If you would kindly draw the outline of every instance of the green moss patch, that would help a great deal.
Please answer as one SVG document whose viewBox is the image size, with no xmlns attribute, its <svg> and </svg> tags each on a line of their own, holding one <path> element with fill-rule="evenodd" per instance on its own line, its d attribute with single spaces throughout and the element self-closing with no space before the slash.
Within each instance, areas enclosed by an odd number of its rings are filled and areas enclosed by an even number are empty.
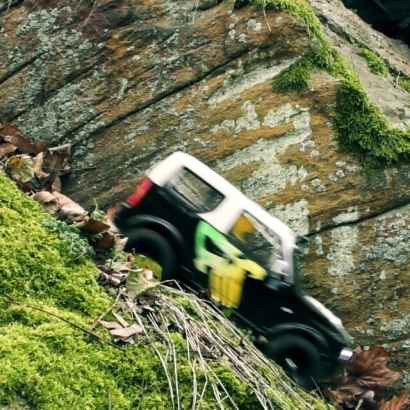
<svg viewBox="0 0 410 410">
<path fill-rule="evenodd" d="M 40 205 L 27 196 L 21 193 L 8 179 L 4 174 L 0 172 L 0 290 L 17 299 L 47 300 L 50 305 L 66 308 L 76 312 L 93 316 L 105 309 L 109 302 L 102 289 L 95 285 L 98 272 L 91 260 L 82 258 L 70 263 L 71 258 L 68 252 L 56 235 L 52 233 L 43 224 L 43 220 L 50 217 L 46 215 Z"/>
<path fill-rule="evenodd" d="M 380 112 L 374 105 L 369 102 L 365 93 L 361 88 L 352 86 L 352 84 L 344 83 L 340 88 L 337 94 L 337 110 L 334 121 L 338 131 L 339 140 L 342 147 L 349 151 L 353 150 L 364 158 L 370 152 L 372 156 L 388 162 L 398 161 L 399 159 L 406 158 L 410 155 L 410 144 L 409 131 L 404 131 L 393 127 L 381 116 Z"/>
<path fill-rule="evenodd" d="M 302 58 L 301 60 L 282 72 L 279 76 L 275 77 L 272 81 L 272 87 L 273 91 L 278 92 L 296 92 L 300 93 L 307 89 L 313 67 L 309 58 Z"/>
<path fill-rule="evenodd" d="M 363 49 L 360 54 L 367 62 L 369 69 L 372 74 L 378 75 L 385 76 L 388 74 L 389 70 L 387 65 L 382 58 L 375 53 L 367 49 Z"/>
<path fill-rule="evenodd" d="M 410 79 L 405 77 L 399 77 L 398 79 L 398 83 L 400 87 L 404 89 L 406 91 L 410 93 Z M 410 104 L 410 101 L 409 102 Z"/>
<path fill-rule="evenodd" d="M 410 154 L 410 131 L 396 128 L 391 125 L 376 106 L 369 99 L 357 74 L 351 69 L 342 55 L 332 48 L 322 33 L 320 22 L 306 0 L 254 0 L 250 2 L 255 6 L 266 9 L 282 10 L 303 21 L 306 26 L 307 32 L 311 40 L 311 50 L 298 62 L 273 80 L 273 90 L 284 92 L 294 91 L 301 92 L 307 88 L 312 70 L 324 70 L 340 80 L 340 88 L 337 94 L 334 121 L 336 130 L 341 146 L 351 154 L 356 154 L 363 158 L 373 158 L 380 163 L 390 163 L 406 159 Z M 362 55 L 366 60 L 372 72 L 383 75 L 387 74 L 387 66 L 381 58 L 371 51 L 364 49 Z M 401 79 L 401 86 L 406 89 L 408 85 L 406 79 Z"/>
</svg>

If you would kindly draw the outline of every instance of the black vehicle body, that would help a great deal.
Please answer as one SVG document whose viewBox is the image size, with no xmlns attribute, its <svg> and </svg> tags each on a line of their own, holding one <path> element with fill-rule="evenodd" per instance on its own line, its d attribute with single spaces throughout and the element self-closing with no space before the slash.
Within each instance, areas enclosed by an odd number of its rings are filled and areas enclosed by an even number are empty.
<svg viewBox="0 0 410 410">
<path fill-rule="evenodd" d="M 350 337 L 343 327 L 341 321 L 316 300 L 304 295 L 301 289 L 295 261 L 295 237 L 289 229 L 203 164 L 186 154 L 175 153 L 154 169 L 117 213 L 114 221 L 120 232 L 129 238 L 128 250 L 134 249 L 160 260 L 165 259 L 163 280 L 175 278 L 200 289 L 211 289 L 211 297 L 219 305 L 230 307 L 233 313 L 254 330 L 255 334 L 264 336 L 268 343 L 261 349 L 285 368 L 289 373 L 296 372 L 295 380 L 304 387 L 311 388 L 311 380 L 323 380 L 332 374 L 343 360 L 350 357 Z M 175 182 L 180 170 L 200 180 L 200 184 L 216 191 L 213 198 L 199 185 L 194 189 L 187 185 L 182 188 Z M 250 232 L 255 233 L 255 240 L 251 247 L 244 239 Z M 158 249 L 156 241 L 160 239 L 160 246 L 167 250 Z M 263 248 L 264 242 L 269 243 L 270 249 Z M 304 349 L 303 355 L 297 352 Z"/>
</svg>

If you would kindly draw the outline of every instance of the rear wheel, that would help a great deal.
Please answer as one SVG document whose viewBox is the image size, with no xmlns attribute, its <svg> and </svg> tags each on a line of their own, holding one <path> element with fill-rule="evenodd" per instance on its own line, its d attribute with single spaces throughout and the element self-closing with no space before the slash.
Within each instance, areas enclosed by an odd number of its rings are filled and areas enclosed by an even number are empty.
<svg viewBox="0 0 410 410">
<path fill-rule="evenodd" d="M 314 345 L 302 336 L 294 334 L 284 334 L 270 340 L 264 350 L 266 355 L 280 365 L 288 375 L 292 377 L 299 386 L 309 390 L 315 387 L 315 380 L 320 379 L 322 365 L 320 357 Z"/>
<path fill-rule="evenodd" d="M 148 257 L 152 259 L 160 265 L 162 269 L 161 276 L 161 281 L 172 279 L 175 277 L 176 265 L 176 256 L 169 242 L 160 234 L 149 229 L 141 228 L 131 232 L 128 236 L 128 240 L 124 251 L 130 252 L 134 250 L 138 253 Z"/>
</svg>

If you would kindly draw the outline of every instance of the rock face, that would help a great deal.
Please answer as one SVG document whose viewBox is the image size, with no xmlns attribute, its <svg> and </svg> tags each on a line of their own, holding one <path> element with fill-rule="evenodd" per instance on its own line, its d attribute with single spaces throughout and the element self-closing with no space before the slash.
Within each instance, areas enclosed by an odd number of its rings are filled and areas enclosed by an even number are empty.
<svg viewBox="0 0 410 410">
<path fill-rule="evenodd" d="M 94 198 L 104 207 L 113 199 L 123 198 L 134 188 L 136 179 L 150 166 L 177 149 L 186 151 L 206 162 L 301 235 L 309 236 L 309 244 L 303 247 L 302 270 L 306 288 L 340 316 L 359 344 L 386 343 L 392 351 L 401 370 L 409 368 L 410 336 L 410 303 L 406 293 L 410 286 L 407 264 L 410 247 L 410 165 L 404 164 L 367 171 L 355 156 L 340 151 L 332 122 L 339 80 L 319 70 L 312 73 L 307 91 L 300 93 L 273 93 L 270 81 L 300 59 L 309 50 L 309 33 L 302 21 L 284 12 L 255 10 L 247 6 L 235 10 L 232 3 L 213 0 L 192 0 L 100 1 L 91 7 L 62 0 L 33 2 L 13 0 L 0 7 L 0 118 L 14 122 L 23 134 L 50 144 L 73 143 L 73 170 L 64 182 L 66 193 L 84 205 L 91 204 Z M 410 53 L 408 48 L 375 32 L 335 0 L 310 0 L 328 39 L 358 73 L 371 100 L 394 125 L 403 129 L 410 124 L 409 94 L 397 86 L 393 78 L 372 75 L 361 54 L 361 43 L 373 49 L 399 72 L 410 76 Z M 410 385 L 410 372 L 405 371 L 404 383 Z"/>
</svg>

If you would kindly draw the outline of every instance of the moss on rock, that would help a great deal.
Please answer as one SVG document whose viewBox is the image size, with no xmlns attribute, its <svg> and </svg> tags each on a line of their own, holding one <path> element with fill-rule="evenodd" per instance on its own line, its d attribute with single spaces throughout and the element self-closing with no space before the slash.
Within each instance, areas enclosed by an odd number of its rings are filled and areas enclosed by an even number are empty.
<svg viewBox="0 0 410 410">
<path fill-rule="evenodd" d="M 310 74 L 313 70 L 324 70 L 340 80 L 340 88 L 337 94 L 334 119 L 335 127 L 340 144 L 345 150 L 362 158 L 372 158 L 380 163 L 390 163 L 405 159 L 410 155 L 410 129 L 403 130 L 392 126 L 374 104 L 369 99 L 356 72 L 352 70 L 340 53 L 333 49 L 323 34 L 320 22 L 307 1 L 303 0 L 252 0 L 251 2 L 254 6 L 266 9 L 273 9 L 285 11 L 304 22 L 311 41 L 311 51 L 301 60 L 274 79 L 273 90 L 279 92 L 300 91 L 307 88 Z M 364 50 L 363 55 L 368 62 L 370 69 L 377 73 L 386 73 L 387 67 L 382 59 L 370 51 Z M 403 88 L 407 87 L 407 82 L 402 79 Z"/>
<path fill-rule="evenodd" d="M 311 71 L 313 67 L 309 58 L 304 57 L 296 63 L 287 69 L 283 71 L 280 75 L 274 78 L 272 82 L 272 88 L 274 92 L 296 92 L 300 93 L 307 89 L 310 79 Z"/>
<path fill-rule="evenodd" d="M 384 76 L 388 74 L 389 70 L 387 65 L 382 58 L 375 53 L 367 49 L 363 49 L 361 53 L 361 55 L 367 62 L 370 72 L 376 75 L 380 75 Z"/>
</svg>

